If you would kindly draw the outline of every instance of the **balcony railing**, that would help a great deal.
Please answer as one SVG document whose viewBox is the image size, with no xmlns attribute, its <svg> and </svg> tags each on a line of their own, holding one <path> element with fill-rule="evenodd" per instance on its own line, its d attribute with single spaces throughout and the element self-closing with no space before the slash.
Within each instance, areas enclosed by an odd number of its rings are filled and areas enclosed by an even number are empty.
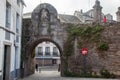
<svg viewBox="0 0 120 80">
<path fill-rule="evenodd" d="M 43 52 L 39 52 L 38 51 L 37 56 L 43 56 Z"/>
<path fill-rule="evenodd" d="M 37 52 L 36 57 L 59 57 L 61 56 L 57 53 L 59 52 L 52 52 L 52 55 L 51 52 L 44 52 L 46 53 L 42 52 Z M 44 53 L 44 54 L 43 55 L 43 53 Z"/>
<path fill-rule="evenodd" d="M 51 56 L 50 52 L 45 52 L 45 56 Z"/>
<path fill-rule="evenodd" d="M 58 57 L 58 55 L 59 57 L 58 52 L 53 52 L 53 56 L 56 57 Z"/>
</svg>

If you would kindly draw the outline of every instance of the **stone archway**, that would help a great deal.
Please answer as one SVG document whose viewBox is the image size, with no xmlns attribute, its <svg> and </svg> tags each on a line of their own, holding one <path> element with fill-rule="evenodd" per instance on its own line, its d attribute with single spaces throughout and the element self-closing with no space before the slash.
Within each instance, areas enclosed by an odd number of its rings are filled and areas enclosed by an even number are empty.
<svg viewBox="0 0 120 80">
<path fill-rule="evenodd" d="M 25 62 L 24 67 L 24 75 L 26 76 L 34 73 L 34 56 L 33 52 L 35 48 L 38 44 L 44 42 L 42 41 L 47 41 L 51 42 L 56 45 L 60 52 L 60 58 L 62 58 L 62 55 L 63 51 L 61 47 L 62 46 L 58 46 L 60 45 L 51 39 L 49 38 L 40 38 L 32 42 L 28 45 L 27 44 L 26 50 L 26 54 L 27 52 L 26 57 L 26 58 L 24 62 Z M 62 74 L 62 69 L 61 71 L 61 76 Z"/>
<path fill-rule="evenodd" d="M 28 19 L 24 19 L 23 23 L 22 42 L 22 48 L 21 53 L 22 51 L 21 60 L 21 77 L 24 77 L 30 75 L 34 73 L 34 68 L 32 65 L 34 64 L 32 54 L 33 56 L 33 50 L 37 44 L 43 41 L 47 40 L 52 42 L 57 45 L 61 53 L 61 76 L 66 76 L 65 73 L 66 72 L 68 71 L 73 74 L 80 74 L 82 71 L 84 66 L 83 65 L 83 61 L 84 59 L 82 55 L 80 53 L 82 52 L 78 48 L 78 39 L 75 37 L 80 29 L 80 31 L 82 30 L 86 32 L 87 29 L 87 36 L 90 31 L 91 33 L 93 29 L 90 29 L 95 25 L 91 25 L 91 27 L 86 27 L 89 25 L 85 24 L 79 24 L 75 25 L 74 23 L 70 24 L 66 23 L 60 23 L 60 21 L 57 16 L 58 16 L 58 14 L 56 10 L 52 5 L 45 3 L 44 3 L 37 6 L 32 13 L 32 17 Z M 120 39 L 118 38 L 119 34 L 119 26 L 118 24 L 111 24 L 111 26 L 106 27 L 106 24 L 105 24 L 105 28 L 101 35 L 102 39 L 103 39 L 110 43 L 109 44 L 110 49 L 107 51 L 102 51 L 102 53 L 105 53 L 106 60 L 102 58 L 105 58 L 98 55 L 101 54 L 101 50 L 100 52 L 97 47 L 95 42 L 89 42 L 89 44 L 86 40 L 82 40 L 83 43 L 87 43 L 87 44 L 82 46 L 82 47 L 86 47 L 89 49 L 89 53 L 90 53 L 87 58 L 87 69 L 91 71 L 95 71 L 98 72 L 104 67 L 111 71 L 115 72 L 119 69 L 117 68 L 115 69 L 117 70 L 112 69 L 113 66 L 116 67 L 119 67 L 119 65 L 113 65 L 112 66 L 111 61 L 115 58 L 119 59 L 117 60 L 118 62 L 120 58 L 115 56 L 114 57 L 110 56 L 109 55 L 110 52 L 111 55 L 115 55 L 116 52 L 120 49 L 118 44 Z M 73 27 L 76 27 L 75 30 L 74 36 L 71 38 L 70 39 L 69 34 L 67 31 L 71 26 L 73 31 Z M 97 24 L 94 30 L 98 29 L 99 32 L 100 30 L 104 25 L 101 26 Z M 94 35 L 92 34 L 93 36 L 90 35 L 92 39 L 90 40 L 93 40 Z M 89 36 L 87 39 L 86 35 L 83 39 L 85 38 L 85 39 L 89 40 Z M 80 35 L 78 38 L 81 39 Z M 102 64 L 104 63 L 109 63 L 107 64 Z M 111 35 L 114 37 L 111 38 Z M 80 42 L 80 46 L 81 48 L 81 44 Z M 112 53 L 109 51 L 113 51 Z M 109 58 L 108 58 L 108 56 L 111 57 Z M 110 61 L 109 61 L 107 60 L 110 59 Z M 107 35 L 106 33 L 107 30 Z M 112 40 L 115 39 L 117 40 Z M 115 49 L 118 48 L 117 50 Z M 117 62 L 112 62 L 115 63 Z M 116 27 L 117 25 L 118 27 Z M 109 27 L 109 31 L 108 29 Z M 112 35 L 116 35 L 114 36 Z M 111 27 L 112 26 L 114 27 Z M 81 43 L 81 40 L 80 41 Z M 107 41 L 108 40 L 110 41 Z"/>
<path fill-rule="evenodd" d="M 48 41 L 52 42 L 57 46 L 60 51 L 61 55 L 61 75 L 64 76 L 64 71 L 65 67 L 63 62 L 62 60 L 63 48 L 63 35 L 62 31 L 63 31 L 61 26 L 60 23 L 59 19 L 57 17 L 57 12 L 55 8 L 52 5 L 45 3 L 38 5 L 34 10 L 32 13 L 32 17 L 31 20 L 24 20 L 23 24 L 22 41 L 22 48 L 21 65 L 21 77 L 27 76 L 33 74 L 34 72 L 34 58 L 32 57 L 34 48 L 40 43 L 44 41 Z"/>
</svg>

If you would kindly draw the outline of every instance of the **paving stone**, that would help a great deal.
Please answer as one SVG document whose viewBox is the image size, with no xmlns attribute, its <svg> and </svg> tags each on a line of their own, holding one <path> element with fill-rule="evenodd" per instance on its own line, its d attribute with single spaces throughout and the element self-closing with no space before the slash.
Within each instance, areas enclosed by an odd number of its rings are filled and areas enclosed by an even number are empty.
<svg viewBox="0 0 120 80">
<path fill-rule="evenodd" d="M 98 79 L 94 78 L 79 78 L 65 77 L 60 77 L 60 72 L 56 71 L 41 71 L 41 73 L 37 72 L 34 74 L 28 77 L 23 79 L 18 79 L 21 80 L 120 80 L 118 79 L 102 79 L 98 78 L 100 79 L 96 78 Z"/>
</svg>

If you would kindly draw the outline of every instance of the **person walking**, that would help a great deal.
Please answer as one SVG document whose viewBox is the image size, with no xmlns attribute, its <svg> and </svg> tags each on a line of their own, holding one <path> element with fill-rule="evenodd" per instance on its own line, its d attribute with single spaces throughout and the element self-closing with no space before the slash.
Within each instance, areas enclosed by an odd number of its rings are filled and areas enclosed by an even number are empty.
<svg viewBox="0 0 120 80">
<path fill-rule="evenodd" d="M 35 68 L 38 73 L 38 64 L 37 65 L 36 63 Z"/>
<path fill-rule="evenodd" d="M 60 72 L 60 63 L 58 66 L 58 72 Z"/>
</svg>

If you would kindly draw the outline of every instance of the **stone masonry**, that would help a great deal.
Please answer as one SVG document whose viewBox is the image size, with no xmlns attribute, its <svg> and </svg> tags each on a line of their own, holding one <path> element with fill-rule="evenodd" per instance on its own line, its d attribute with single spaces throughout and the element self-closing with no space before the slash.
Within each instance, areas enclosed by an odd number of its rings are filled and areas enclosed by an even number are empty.
<svg viewBox="0 0 120 80">
<path fill-rule="evenodd" d="M 116 13 L 117 18 L 117 22 L 120 22 L 120 7 L 119 7 L 117 12 Z"/>
<path fill-rule="evenodd" d="M 66 66 L 66 57 L 64 56 L 65 52 L 65 47 L 68 36 L 67 28 L 68 30 L 70 27 L 70 25 L 79 25 L 82 27 L 88 26 L 88 25 L 92 27 L 93 26 L 95 25 L 90 24 L 68 23 L 60 22 L 60 21 L 57 16 L 58 16 L 57 10 L 51 5 L 47 3 L 44 3 L 37 6 L 32 13 L 32 15 L 31 19 L 29 18 L 23 19 L 23 23 L 22 42 L 22 54 L 21 59 L 22 57 L 21 68 L 21 75 L 22 77 L 30 75 L 34 73 L 34 56 L 33 51 L 34 53 L 34 48 L 40 43 L 44 41 L 49 41 L 53 43 L 57 46 L 60 51 L 61 63 L 61 76 L 65 76 L 64 73 L 67 70 L 65 69 L 68 68 L 68 70 L 72 72 L 72 71 L 77 73 L 81 72 L 81 64 L 83 64 L 83 57 L 78 50 L 76 46 L 77 46 L 77 40 L 74 41 L 74 50 L 72 54 L 69 59 L 67 68 Z M 117 75 L 120 75 L 120 35 L 120 24 L 116 22 L 117 23 L 104 24 L 100 23 L 105 29 L 102 33 L 102 38 L 108 41 L 109 46 L 109 50 L 107 51 L 101 52 L 96 50 L 95 43 L 92 47 L 91 44 L 87 44 L 87 46 L 86 46 L 89 50 L 89 54 L 87 58 L 87 63 L 88 67 L 90 64 L 90 69 L 97 72 L 103 68 L 103 67 L 107 69 L 111 72 Z M 96 2 L 97 5 L 99 5 L 99 12 L 95 12 L 98 13 L 100 16 L 101 10 L 102 8 L 100 7 L 99 2 L 98 0 Z M 96 21 L 96 18 L 99 22 L 101 18 L 96 16 L 95 22 Z M 105 57 L 102 57 L 98 54 L 101 54 Z M 94 8 L 97 6 L 95 4 Z"/>
<path fill-rule="evenodd" d="M 102 8 L 100 4 L 100 1 L 96 0 L 94 7 L 93 5 L 94 10 L 93 8 L 94 12 L 94 15 L 93 22 L 98 23 L 100 23 L 102 19 Z"/>
</svg>

